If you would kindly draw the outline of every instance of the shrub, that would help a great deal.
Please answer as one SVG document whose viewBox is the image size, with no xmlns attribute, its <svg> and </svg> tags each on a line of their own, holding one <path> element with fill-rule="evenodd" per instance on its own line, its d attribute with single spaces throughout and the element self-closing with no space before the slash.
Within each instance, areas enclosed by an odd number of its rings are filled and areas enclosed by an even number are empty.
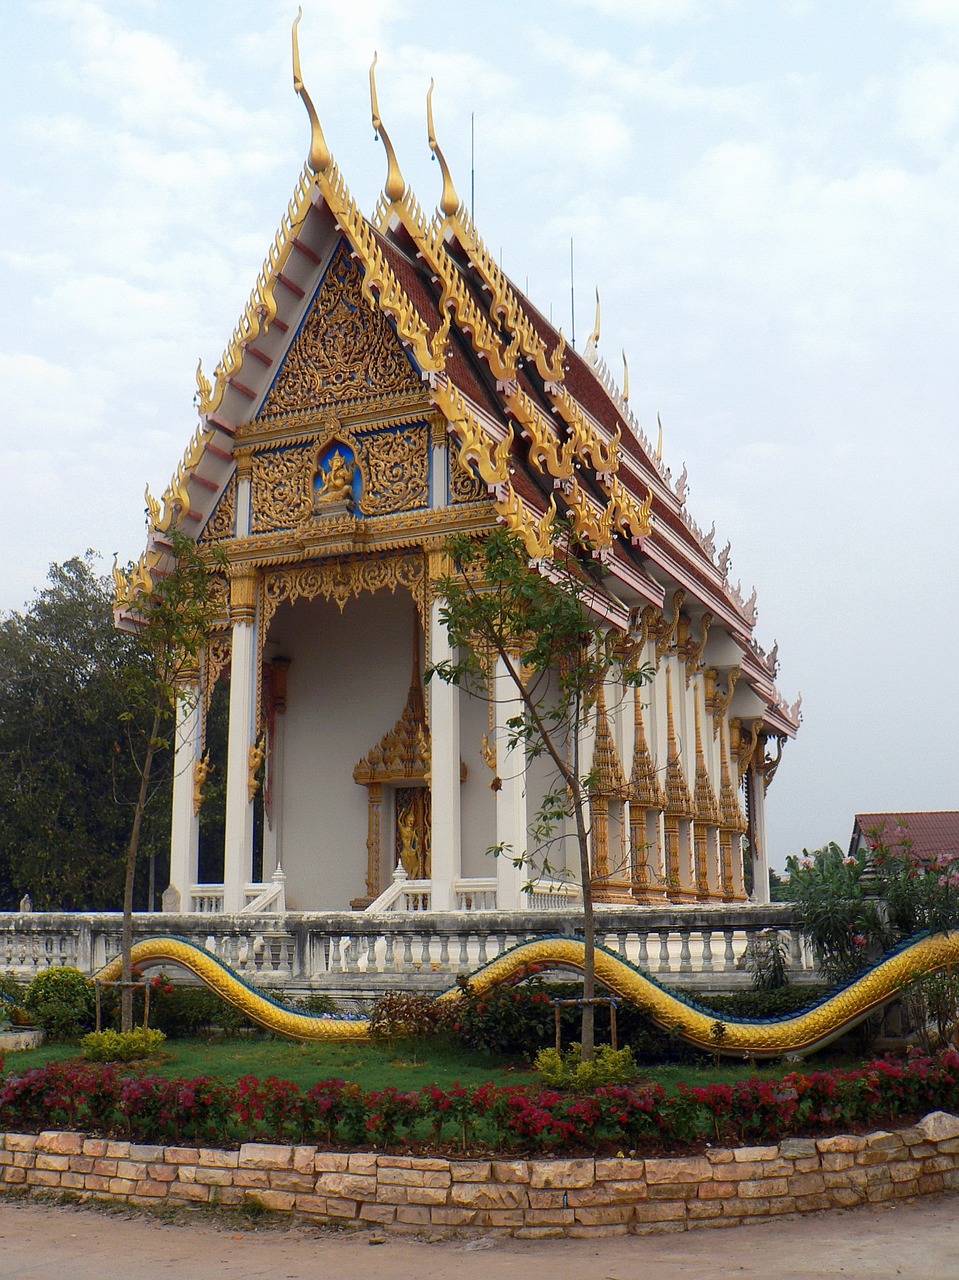
<svg viewBox="0 0 959 1280">
<path fill-rule="evenodd" d="M 158 1057 L 167 1038 L 161 1030 L 139 1028 L 127 1033 L 110 1030 L 89 1033 L 81 1039 L 81 1055 L 90 1062 L 128 1062 Z"/>
<path fill-rule="evenodd" d="M 391 992 L 381 997 L 371 1009 L 369 1024 L 369 1035 L 375 1041 L 392 1043 L 398 1040 L 408 1040 L 429 1038 L 435 1036 L 442 1011 L 432 996 L 423 993 Z"/>
<path fill-rule="evenodd" d="M 295 1008 L 297 1012 L 313 1015 L 335 1015 L 340 1011 L 337 1002 L 333 997 L 318 993 L 312 993 L 295 1001 Z"/>
<path fill-rule="evenodd" d="M 579 1091 L 590 1091 L 601 1085 L 631 1083 L 639 1074 L 639 1069 L 630 1046 L 615 1051 L 608 1045 L 598 1046 L 594 1061 L 585 1062 L 581 1060 L 581 1046 L 573 1043 L 563 1054 L 558 1053 L 555 1048 L 541 1050 L 535 1057 L 535 1069 L 542 1074 L 546 1083 L 554 1087 Z"/>
<path fill-rule="evenodd" d="M 550 995 L 541 981 L 533 981 L 519 987 L 500 986 L 479 995 L 468 983 L 462 984 L 462 998 L 443 1007 L 443 1025 L 452 1041 L 466 1049 L 506 1056 L 521 1056 L 532 1059 L 538 1050 L 549 1045 L 554 1037 L 554 1015 Z"/>
<path fill-rule="evenodd" d="M 769 928 L 759 931 L 748 948 L 747 965 L 753 976 L 753 986 L 756 991 L 774 991 L 788 986 L 786 943 L 778 930 Z"/>
<path fill-rule="evenodd" d="M 79 970 L 65 966 L 46 970 L 32 979 L 24 996 L 24 1006 L 34 1017 L 37 1023 L 53 1036 L 68 1038 L 91 1026 L 94 1013 L 94 996 L 92 984 Z"/>
</svg>

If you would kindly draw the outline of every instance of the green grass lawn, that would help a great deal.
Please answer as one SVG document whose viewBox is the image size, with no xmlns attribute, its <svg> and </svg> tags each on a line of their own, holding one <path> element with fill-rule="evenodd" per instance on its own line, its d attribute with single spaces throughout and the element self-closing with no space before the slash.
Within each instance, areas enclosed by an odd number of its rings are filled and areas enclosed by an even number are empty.
<svg viewBox="0 0 959 1280">
<path fill-rule="evenodd" d="M 336 1077 L 357 1083 L 366 1091 L 392 1086 L 407 1092 L 433 1083 L 445 1089 L 457 1083 L 469 1086 L 492 1082 L 498 1085 L 536 1085 L 541 1080 L 528 1065 L 477 1054 L 466 1055 L 442 1044 L 418 1042 L 387 1046 L 371 1044 L 300 1045 L 281 1040 L 237 1038 L 219 1041 L 168 1040 L 164 1060 L 151 1065 L 150 1070 L 168 1077 L 212 1076 L 231 1083 L 246 1075 L 279 1077 L 306 1089 L 318 1082 Z M 756 1064 L 723 1061 L 643 1067 L 643 1079 L 661 1084 L 671 1093 L 681 1084 L 704 1085 L 756 1078 L 774 1079 L 803 1068 L 802 1064 L 774 1062 Z M 6 1069 L 9 1073 L 78 1056 L 76 1044 L 49 1044 L 33 1050 L 7 1055 Z M 822 1069 L 822 1063 L 811 1064 L 805 1069 Z M 830 1066 L 855 1064 L 831 1061 Z"/>
</svg>

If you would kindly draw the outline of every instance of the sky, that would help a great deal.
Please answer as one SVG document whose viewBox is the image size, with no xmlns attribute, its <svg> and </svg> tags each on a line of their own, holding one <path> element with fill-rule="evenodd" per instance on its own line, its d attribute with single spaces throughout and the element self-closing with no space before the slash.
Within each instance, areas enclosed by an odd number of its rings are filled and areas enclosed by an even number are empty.
<svg viewBox="0 0 959 1280">
<path fill-rule="evenodd" d="M 519 286 L 571 333 L 570 240 L 574 240 L 575 330 L 580 349 L 592 326 L 595 287 L 603 299 L 601 353 L 616 374 L 627 352 L 631 404 L 649 436 L 661 414 L 666 465 L 689 473 L 688 509 L 700 525 L 732 543 L 732 577 L 758 592 L 760 643 L 779 642 L 780 688 L 790 702 L 802 692 L 804 722 L 767 795 L 771 860 L 849 836 L 855 812 L 957 808 L 959 473 L 959 0 L 527 0 L 522 4 L 415 0 L 303 0 L 302 69 L 334 154 L 362 208 L 371 212 L 386 172 L 370 123 L 367 71 L 375 50 L 380 108 L 407 178 L 427 210 L 439 201 L 440 179 L 427 147 L 424 99 L 432 76 L 438 137 L 487 243 Z M 308 120 L 290 82 L 290 0 L 21 0 L 0 6 L 0 392 L 0 613 L 25 608 L 44 583 L 48 566 L 89 549 L 134 560 L 143 546 L 144 485 L 161 494 L 196 425 L 194 367 L 213 368 L 246 301 L 309 148 Z"/>
</svg>

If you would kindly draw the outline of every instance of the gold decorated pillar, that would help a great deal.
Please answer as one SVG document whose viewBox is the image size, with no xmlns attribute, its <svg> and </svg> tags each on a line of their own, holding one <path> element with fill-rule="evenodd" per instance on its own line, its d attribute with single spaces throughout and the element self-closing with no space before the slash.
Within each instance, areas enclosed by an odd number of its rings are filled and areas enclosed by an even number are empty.
<svg viewBox="0 0 959 1280">
<path fill-rule="evenodd" d="M 632 766 L 629 783 L 630 873 L 632 895 L 638 903 L 665 900 L 666 894 L 662 872 L 661 816 L 665 803 L 663 792 L 656 775 L 646 736 L 640 687 L 633 689 L 634 737 Z"/>
<path fill-rule="evenodd" d="M 702 727 L 698 689 L 694 689 L 695 712 L 696 766 L 694 794 L 694 811 L 693 830 L 696 896 L 701 901 L 707 901 L 716 896 L 719 888 L 718 863 L 719 859 L 718 830 L 720 823 L 719 805 L 708 773 L 703 746 Z"/>
<path fill-rule="evenodd" d="M 436 679 L 431 682 L 429 703 L 431 819 L 431 905 L 433 910 L 451 910 L 454 903 L 454 881 L 462 875 L 461 844 L 461 802 L 460 698 L 458 686 Z M 430 662 L 435 665 L 445 660 L 455 662 L 456 658 L 448 633 L 441 620 L 442 598 L 433 590 L 430 605 L 429 624 Z M 443 553 L 430 553 L 429 567 L 431 583 L 445 575 L 447 559 Z"/>
<path fill-rule="evenodd" d="M 673 701 L 672 672 L 667 664 L 666 669 L 667 714 L 667 756 L 664 821 L 665 863 L 667 896 L 673 901 L 695 901 L 696 893 L 692 877 L 692 828 L 693 806 L 681 760 L 675 729 Z"/>
<path fill-rule="evenodd" d="M 627 834 L 625 807 L 628 787 L 616 749 L 608 718 L 604 685 L 600 684 L 597 698 L 596 733 L 591 770 L 593 781 L 590 792 L 592 878 L 590 889 L 594 901 L 608 903 L 630 903 L 632 898 L 628 877 Z"/>
</svg>

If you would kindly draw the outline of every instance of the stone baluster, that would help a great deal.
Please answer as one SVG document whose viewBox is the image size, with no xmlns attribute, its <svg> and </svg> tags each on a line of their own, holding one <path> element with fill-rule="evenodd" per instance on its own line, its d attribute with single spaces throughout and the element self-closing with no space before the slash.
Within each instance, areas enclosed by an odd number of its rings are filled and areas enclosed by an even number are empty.
<svg viewBox="0 0 959 1280">
<path fill-rule="evenodd" d="M 658 971 L 661 973 L 669 973 L 671 970 L 669 948 L 669 932 L 663 928 L 658 931 L 659 947 L 659 966 Z"/>
<path fill-rule="evenodd" d="M 393 973 L 397 971 L 394 952 L 394 948 L 395 940 L 392 932 L 386 932 L 385 938 L 384 972 Z"/>
<path fill-rule="evenodd" d="M 402 971 L 408 973 L 412 971 L 413 965 L 412 945 L 413 941 L 413 935 L 406 932 L 403 936 L 403 950 Z"/>
<path fill-rule="evenodd" d="M 442 971 L 446 972 L 450 969 L 449 948 L 449 938 L 447 934 L 441 935 L 439 964 Z"/>
<path fill-rule="evenodd" d="M 734 948 L 734 931 L 731 927 L 723 929 L 724 941 L 723 972 L 728 973 L 734 972 L 736 968 L 736 964 Z"/>
<path fill-rule="evenodd" d="M 648 971 L 649 966 L 647 946 L 648 948 L 648 935 L 645 930 L 641 930 L 638 935 L 638 965 L 643 971 Z"/>
<path fill-rule="evenodd" d="M 713 972 L 713 962 L 711 941 L 712 937 L 711 931 L 707 930 L 702 930 L 702 956 L 701 967 L 703 972 Z"/>
<path fill-rule="evenodd" d="M 466 972 L 469 967 L 469 935 L 464 932 L 460 936 L 458 967 L 461 972 Z"/>
<path fill-rule="evenodd" d="M 683 927 L 680 932 L 681 944 L 679 972 L 684 973 L 692 972 L 692 968 L 690 948 L 690 932 L 688 927 Z"/>
</svg>

